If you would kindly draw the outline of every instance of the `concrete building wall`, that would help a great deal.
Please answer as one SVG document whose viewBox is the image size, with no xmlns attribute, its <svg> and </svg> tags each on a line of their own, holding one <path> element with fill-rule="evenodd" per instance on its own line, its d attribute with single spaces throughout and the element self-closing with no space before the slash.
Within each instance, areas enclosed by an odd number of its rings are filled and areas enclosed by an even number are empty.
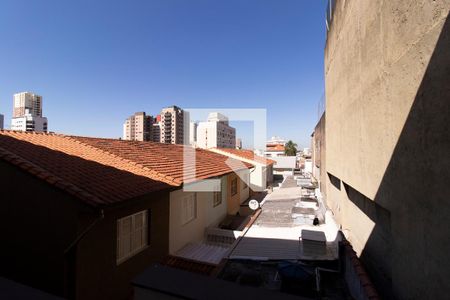
<svg viewBox="0 0 450 300">
<path fill-rule="evenodd" d="M 314 130 L 314 133 L 312 137 L 312 149 L 313 175 L 318 182 L 320 190 L 324 198 L 326 198 L 326 161 L 325 157 L 326 149 L 325 128 L 326 122 L 326 116 L 324 112 L 321 117 Z"/>
<path fill-rule="evenodd" d="M 367 268 L 381 295 L 388 299 L 424 299 L 439 298 L 450 292 L 448 281 L 450 266 L 445 257 L 450 250 L 450 231 L 445 224 L 450 221 L 449 184 L 449 113 L 450 93 L 448 81 L 450 74 L 449 1 L 368 1 L 349 0 L 337 2 L 327 39 L 325 52 L 326 108 L 326 134 L 327 202 L 334 212 L 344 232 Z"/>
<path fill-rule="evenodd" d="M 181 189 L 174 191 L 170 193 L 170 222 L 169 245 L 169 250 L 170 254 L 173 254 L 190 242 L 198 242 L 202 240 L 204 236 L 205 230 L 208 226 L 216 225 L 225 218 L 227 211 L 227 176 L 223 176 L 221 179 L 222 200 L 220 204 L 214 205 L 214 192 L 186 192 Z M 196 193 L 196 218 L 184 224 L 182 216 L 182 204 L 183 198 Z"/>
</svg>

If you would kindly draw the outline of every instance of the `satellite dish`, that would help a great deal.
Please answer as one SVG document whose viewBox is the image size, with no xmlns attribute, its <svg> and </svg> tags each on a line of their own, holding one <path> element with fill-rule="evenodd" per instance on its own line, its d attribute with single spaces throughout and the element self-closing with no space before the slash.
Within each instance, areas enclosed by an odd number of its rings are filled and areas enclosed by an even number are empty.
<svg viewBox="0 0 450 300">
<path fill-rule="evenodd" d="M 256 200 L 253 199 L 249 201 L 249 205 L 250 209 L 255 210 L 259 208 L 259 202 Z"/>
</svg>

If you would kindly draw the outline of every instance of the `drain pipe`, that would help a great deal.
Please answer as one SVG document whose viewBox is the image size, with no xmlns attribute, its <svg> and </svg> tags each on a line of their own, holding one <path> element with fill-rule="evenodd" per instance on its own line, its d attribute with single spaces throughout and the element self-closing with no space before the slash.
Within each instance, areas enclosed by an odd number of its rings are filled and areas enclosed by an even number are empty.
<svg viewBox="0 0 450 300">
<path fill-rule="evenodd" d="M 99 216 L 90 224 L 83 230 L 69 246 L 64 250 L 64 254 L 66 254 L 81 241 L 84 236 L 101 220 L 104 219 L 104 211 L 102 208 L 99 212 Z"/>
</svg>

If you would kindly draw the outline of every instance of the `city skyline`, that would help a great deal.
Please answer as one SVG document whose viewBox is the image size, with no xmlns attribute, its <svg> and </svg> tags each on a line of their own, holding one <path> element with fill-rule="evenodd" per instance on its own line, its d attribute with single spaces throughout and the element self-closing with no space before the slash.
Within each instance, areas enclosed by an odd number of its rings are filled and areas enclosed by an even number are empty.
<svg viewBox="0 0 450 300">
<path fill-rule="evenodd" d="M 86 11 L 79 2 L 66 5 L 46 2 L 30 3 L 23 1 L 5 1 L 0 12 L 0 36 L 3 42 L 0 48 L 0 63 L 3 71 L 0 75 L 0 111 L 5 117 L 5 127 L 10 126 L 12 111 L 12 94 L 28 90 L 43 96 L 46 102 L 46 115 L 51 121 L 49 130 L 69 134 L 117 138 L 121 136 L 122 124 L 127 116 L 141 110 L 155 115 L 162 107 L 173 105 L 188 108 L 264 108 L 268 110 L 267 136 L 281 135 L 303 146 L 308 146 L 311 130 L 318 119 L 317 104 L 323 94 L 323 48 L 325 40 L 324 12 L 326 1 L 309 2 L 287 1 L 282 3 L 255 1 L 231 1 L 218 4 L 202 1 L 192 1 L 188 4 L 178 1 L 162 1 L 142 2 L 124 7 L 116 2 L 96 2 Z M 13 27 L 9 26 L 20 13 L 23 21 Z M 251 134 L 251 129 L 241 130 L 237 124 L 233 124 L 239 132 Z M 22 46 L 25 42 L 33 44 L 33 52 Z M 38 23 L 26 16 L 41 15 Z M 251 137 L 243 135 L 244 148 Z M 66 122 L 74 116 L 79 122 Z M 298 128 L 292 127 L 292 119 L 298 123 Z M 103 13 L 106 6 L 109 13 L 102 17 Z M 310 35 L 307 44 L 302 38 Z M 49 14 L 57 9 L 59 14 Z"/>
</svg>

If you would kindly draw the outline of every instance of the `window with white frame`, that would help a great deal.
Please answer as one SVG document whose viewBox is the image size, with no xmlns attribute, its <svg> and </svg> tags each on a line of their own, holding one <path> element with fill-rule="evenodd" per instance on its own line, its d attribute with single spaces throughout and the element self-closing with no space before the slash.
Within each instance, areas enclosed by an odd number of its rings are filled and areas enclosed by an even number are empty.
<svg viewBox="0 0 450 300">
<path fill-rule="evenodd" d="M 181 220 L 182 224 L 185 224 L 193 220 L 197 217 L 197 197 L 196 193 L 192 193 L 188 195 L 187 195 L 182 198 L 182 210 L 181 208 L 182 213 Z"/>
<path fill-rule="evenodd" d="M 131 257 L 145 248 L 148 244 L 148 212 L 149 211 L 145 210 L 123 218 L 117 220 L 117 264 L 118 264 Z"/>
</svg>

